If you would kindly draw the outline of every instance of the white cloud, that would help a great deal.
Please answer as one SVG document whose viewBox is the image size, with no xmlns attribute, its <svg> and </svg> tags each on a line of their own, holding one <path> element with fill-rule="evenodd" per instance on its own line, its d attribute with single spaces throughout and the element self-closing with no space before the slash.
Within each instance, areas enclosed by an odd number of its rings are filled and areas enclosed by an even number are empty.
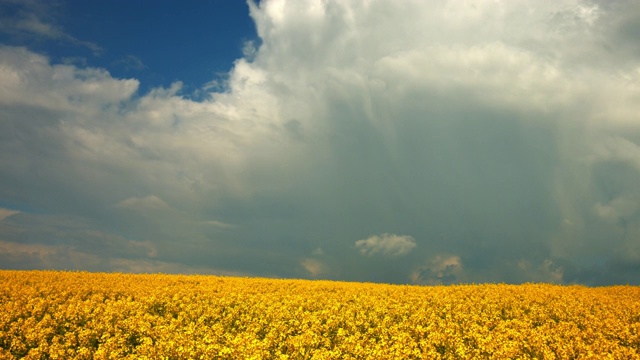
<svg viewBox="0 0 640 360">
<path fill-rule="evenodd" d="M 52 64 L 49 58 L 24 48 L 0 47 L 0 199 L 84 220 L 104 233 L 123 234 L 121 238 L 93 236 L 107 243 L 124 244 L 128 241 L 152 241 L 154 257 L 130 244 L 122 246 L 147 259 L 150 266 L 181 262 L 199 270 L 216 261 L 233 270 L 244 267 L 264 274 L 305 269 L 310 276 L 326 276 L 322 264 L 332 264 L 331 271 L 346 277 L 370 273 L 367 259 L 348 257 L 356 235 L 373 229 L 408 229 L 418 239 L 435 239 L 418 247 L 413 236 L 381 234 L 354 243 L 360 254 L 429 259 L 426 263 L 407 263 L 394 279 L 401 282 L 412 272 L 416 282 L 445 282 L 469 278 L 473 272 L 499 281 L 514 272 L 525 277 L 523 268 L 553 276 L 555 267 L 545 267 L 543 260 L 556 255 L 570 262 L 574 257 L 613 256 L 609 238 L 617 236 L 618 249 L 628 245 L 639 224 L 632 201 L 638 197 L 640 83 L 636 37 L 623 35 L 640 13 L 633 4 L 600 5 L 576 0 L 540 2 L 378 1 L 335 0 L 308 2 L 266 0 L 249 6 L 262 42 L 257 49 L 246 43 L 246 58 L 237 60 L 224 85 L 203 89 L 203 102 L 187 98 L 180 82 L 139 95 L 139 80 L 113 78 L 107 70 L 77 65 Z M 63 30 L 41 19 L 24 28 L 42 34 Z M 60 241 L 76 244 L 78 233 L 60 231 Z M 4 222 L 38 218 L 0 212 Z M 525 262 L 500 263 L 504 254 Z M 627 230 L 610 225 L 624 218 Z M 26 241 L 5 228 L 5 237 Z M 51 224 L 35 227 L 51 235 Z M 308 244 L 321 244 L 310 256 Z"/>
<path fill-rule="evenodd" d="M 366 239 L 358 240 L 355 243 L 355 247 L 359 250 L 361 254 L 369 256 L 378 253 L 390 256 L 402 256 L 407 254 L 413 250 L 416 246 L 415 238 L 407 235 L 398 235 L 385 233 L 379 236 L 377 234 Z"/>
<path fill-rule="evenodd" d="M 0 104 L 4 106 L 12 105 L 37 106 L 53 111 L 64 111 L 70 114 L 86 116 L 102 116 L 109 115 L 109 106 L 116 106 L 121 102 L 127 100 L 138 90 L 139 81 L 132 79 L 121 80 L 112 78 L 108 72 L 102 69 L 90 68 L 80 68 L 70 65 L 51 65 L 46 57 L 32 52 L 24 48 L 0 46 Z"/>
<path fill-rule="evenodd" d="M 313 277 L 317 277 L 327 273 L 328 268 L 325 264 L 318 260 L 309 258 L 304 258 L 300 263 L 309 274 Z"/>
</svg>

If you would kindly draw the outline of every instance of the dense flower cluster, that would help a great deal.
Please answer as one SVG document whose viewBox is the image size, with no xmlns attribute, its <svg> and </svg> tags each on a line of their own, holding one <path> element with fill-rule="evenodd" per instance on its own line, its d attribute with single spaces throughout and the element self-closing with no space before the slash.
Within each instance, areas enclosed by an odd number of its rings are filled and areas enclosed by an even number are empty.
<svg viewBox="0 0 640 360">
<path fill-rule="evenodd" d="M 514 358 L 563 359 L 640 359 L 640 287 L 624 286 L 594 288 L 537 284 L 511 285 L 408 286 L 320 281 L 262 279 L 202 276 L 107 274 L 35 271 L 0 271 L 0 358 L 53 359 L 282 359 L 420 359 Z"/>
</svg>

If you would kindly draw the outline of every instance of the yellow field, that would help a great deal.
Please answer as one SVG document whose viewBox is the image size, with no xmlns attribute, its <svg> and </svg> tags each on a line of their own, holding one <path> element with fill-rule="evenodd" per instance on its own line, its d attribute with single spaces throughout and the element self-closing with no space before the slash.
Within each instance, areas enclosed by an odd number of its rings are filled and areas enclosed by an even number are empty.
<svg viewBox="0 0 640 360">
<path fill-rule="evenodd" d="M 55 359 L 104 359 L 108 358 L 153 359 L 304 359 L 333 358 L 413 359 L 522 358 L 567 359 L 640 359 L 640 287 L 624 286 L 594 288 L 530 284 L 524 285 L 474 285 L 426 287 L 318 281 L 260 279 L 204 276 L 101 274 L 74 272 L 0 271 L 0 358 Z"/>
</svg>

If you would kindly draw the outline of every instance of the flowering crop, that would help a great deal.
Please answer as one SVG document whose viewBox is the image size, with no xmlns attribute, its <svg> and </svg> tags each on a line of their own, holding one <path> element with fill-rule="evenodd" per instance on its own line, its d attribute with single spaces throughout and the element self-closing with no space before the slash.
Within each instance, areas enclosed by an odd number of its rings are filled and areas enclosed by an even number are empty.
<svg viewBox="0 0 640 360">
<path fill-rule="evenodd" d="M 287 280 L 206 276 L 107 274 L 101 273 L 36 271 L 0 271 L 0 359 L 329 359 L 465 359 L 469 358 L 522 359 L 640 359 L 640 287 L 620 286 L 594 288 L 540 284 L 510 285 L 499 284 L 442 286 L 411 286 L 323 281 Z"/>
</svg>

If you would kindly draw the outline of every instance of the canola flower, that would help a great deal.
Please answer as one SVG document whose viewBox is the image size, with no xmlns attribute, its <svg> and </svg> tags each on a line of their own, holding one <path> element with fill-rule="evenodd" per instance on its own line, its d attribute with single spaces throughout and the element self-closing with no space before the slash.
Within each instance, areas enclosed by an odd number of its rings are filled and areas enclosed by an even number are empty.
<svg viewBox="0 0 640 360">
<path fill-rule="evenodd" d="M 640 287 L 618 286 L 594 288 L 543 284 L 506 285 L 498 284 L 442 286 L 411 286 L 344 282 L 151 274 L 147 275 L 41 271 L 0 271 L 0 359 L 427 359 L 640 359 Z"/>
</svg>

